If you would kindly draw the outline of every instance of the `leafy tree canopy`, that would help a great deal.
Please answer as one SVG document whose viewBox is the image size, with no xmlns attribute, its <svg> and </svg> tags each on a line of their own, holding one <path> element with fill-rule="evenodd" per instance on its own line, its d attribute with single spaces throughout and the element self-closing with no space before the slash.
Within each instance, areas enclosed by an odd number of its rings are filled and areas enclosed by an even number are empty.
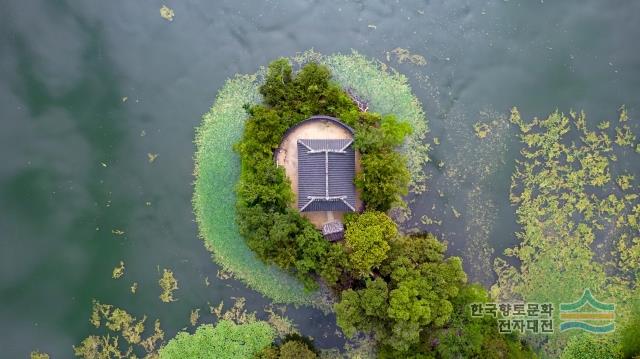
<svg viewBox="0 0 640 359">
<path fill-rule="evenodd" d="M 335 307 L 338 323 L 347 335 L 353 335 L 356 330 L 373 331 L 382 344 L 397 352 L 405 352 L 419 343 L 421 331 L 430 327 L 441 327 L 447 323 L 453 312 L 452 300 L 456 297 L 466 281 L 466 276 L 462 268 L 460 259 L 456 257 L 444 258 L 445 245 L 439 242 L 431 235 L 411 237 L 400 237 L 390 243 L 390 254 L 381 266 L 381 272 L 385 277 L 367 281 L 364 289 L 348 290 L 342 293 L 342 299 Z"/>
<path fill-rule="evenodd" d="M 606 359 L 618 359 L 623 358 L 617 348 L 612 342 L 602 338 L 597 338 L 587 334 L 581 334 L 571 337 L 568 341 L 560 357 L 562 359 L 589 359 L 593 358 Z"/>
<path fill-rule="evenodd" d="M 397 228 L 394 222 L 383 212 L 368 211 L 358 215 L 353 215 L 346 223 L 345 241 L 352 269 L 363 276 L 368 274 L 371 270 L 378 267 L 387 256 L 387 252 L 391 249 L 389 244 L 397 235 Z"/>
</svg>

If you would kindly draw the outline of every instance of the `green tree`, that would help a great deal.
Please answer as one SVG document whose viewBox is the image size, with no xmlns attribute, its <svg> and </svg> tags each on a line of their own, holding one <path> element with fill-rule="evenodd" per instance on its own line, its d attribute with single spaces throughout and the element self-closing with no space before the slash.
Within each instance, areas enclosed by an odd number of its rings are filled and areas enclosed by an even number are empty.
<svg viewBox="0 0 640 359">
<path fill-rule="evenodd" d="M 391 247 L 388 258 L 379 266 L 382 277 L 366 281 L 366 288 L 343 291 L 341 300 L 335 307 L 338 323 L 347 336 L 352 336 L 357 330 L 373 331 L 383 346 L 390 348 L 390 352 L 406 353 L 413 347 L 419 344 L 421 333 L 428 328 L 432 329 L 444 326 L 450 319 L 454 309 L 453 302 L 466 281 L 466 276 L 462 268 L 460 259 L 456 257 L 444 258 L 446 246 L 438 241 L 431 235 L 410 237 L 399 237 L 390 243 Z"/>
<path fill-rule="evenodd" d="M 369 331 L 384 332 L 385 318 L 387 318 L 386 312 L 388 307 L 388 289 L 387 284 L 381 277 L 374 280 L 367 280 L 365 288 L 357 290 L 347 289 L 341 293 L 341 301 L 335 304 L 334 308 L 337 318 L 337 323 L 347 337 L 352 337 L 359 331 Z"/>
<path fill-rule="evenodd" d="M 346 220 L 345 242 L 349 257 L 351 268 L 360 276 L 365 276 L 373 269 L 377 268 L 387 256 L 387 252 L 391 249 L 389 244 L 397 235 L 397 228 L 394 222 L 383 212 L 372 211 L 368 211 L 358 215 L 354 215 Z"/>
<path fill-rule="evenodd" d="M 289 334 L 283 340 L 282 344 L 278 345 L 275 344 L 265 348 L 256 355 L 254 359 L 313 359 L 318 358 L 318 353 L 314 346 L 313 341 L 307 337 L 304 337 L 297 334 Z"/>
<path fill-rule="evenodd" d="M 383 211 L 387 211 L 393 204 L 401 202 L 401 196 L 407 195 L 410 176 L 406 164 L 406 157 L 398 152 L 398 148 L 412 131 L 411 126 L 406 122 L 397 120 L 394 115 L 381 116 L 374 113 L 361 113 L 356 128 L 356 132 L 354 141 L 355 147 L 361 154 L 361 160 L 362 170 L 356 178 L 355 184 L 361 191 L 363 200 L 368 208 Z"/>
<path fill-rule="evenodd" d="M 361 197 L 366 206 L 366 208 L 385 212 L 390 209 L 393 205 L 401 202 L 403 196 L 408 195 L 408 186 L 410 179 L 410 174 L 407 168 L 406 159 L 402 154 L 394 151 L 388 152 L 372 153 L 361 156 L 361 172 L 357 174 L 355 181 L 357 188 L 361 190 Z"/>
<path fill-rule="evenodd" d="M 280 348 L 280 359 L 313 359 L 317 358 L 316 353 L 309 349 L 306 344 L 299 341 L 295 341 L 291 340 L 284 343 Z"/>
<path fill-rule="evenodd" d="M 360 114 L 358 123 L 356 126 L 356 133 L 354 141 L 356 148 L 363 154 L 378 153 L 395 151 L 398 147 L 404 143 L 406 137 L 412 133 L 412 128 L 407 122 L 399 121 L 394 115 L 387 115 L 383 117 L 378 114 L 369 112 Z"/>
<path fill-rule="evenodd" d="M 633 310 L 629 322 L 622 328 L 621 339 L 621 345 L 623 357 L 626 359 L 636 358 L 640 358 L 640 301 L 632 306 Z"/>
<path fill-rule="evenodd" d="M 442 327 L 428 332 L 422 340 L 419 350 L 423 352 L 435 352 L 439 358 L 484 358 L 488 359 L 513 358 L 535 358 L 535 354 L 525 345 L 521 341 L 516 334 L 505 335 L 498 332 L 498 324 L 495 318 L 488 316 L 480 318 L 471 317 L 469 304 L 474 303 L 481 303 L 489 301 L 488 293 L 482 286 L 474 284 L 462 287 L 458 295 L 451 302 L 454 309 L 449 323 Z"/>
<path fill-rule="evenodd" d="M 195 333 L 180 332 L 159 351 L 160 359 L 223 359 L 250 358 L 271 344 L 275 336 L 274 330 L 265 322 L 256 322 L 238 325 L 224 319 L 215 326 L 208 324 L 202 325 L 196 329 Z"/>
</svg>

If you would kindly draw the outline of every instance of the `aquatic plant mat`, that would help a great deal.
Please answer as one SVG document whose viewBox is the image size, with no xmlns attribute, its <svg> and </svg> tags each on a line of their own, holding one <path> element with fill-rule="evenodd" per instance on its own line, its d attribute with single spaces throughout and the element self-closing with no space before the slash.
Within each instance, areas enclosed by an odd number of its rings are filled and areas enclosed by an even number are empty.
<svg viewBox="0 0 640 359">
<path fill-rule="evenodd" d="M 551 302 L 555 304 L 576 302 L 588 288 L 600 302 L 615 304 L 615 328 L 622 328 L 628 319 L 634 302 L 640 299 L 638 275 L 640 268 L 640 206 L 637 177 L 628 170 L 640 161 L 636 139 L 631 131 L 626 110 L 621 107 L 618 120 L 601 122 L 595 129 L 587 124 L 585 114 L 572 112 L 568 115 L 556 111 L 544 119 L 522 120 L 516 109 L 512 110 L 510 121 L 519 129 L 523 148 L 512 177 L 510 199 L 517 206 L 516 213 L 521 229 L 517 236 L 520 241 L 518 246 L 506 250 L 505 255 L 519 259 L 519 268 L 500 258 L 494 262 L 499 282 L 491 289 L 494 297 L 506 300 L 523 300 L 529 302 Z M 578 331 L 560 333 L 556 332 L 547 342 L 544 337 L 531 338 L 532 342 L 538 342 L 551 357 L 558 357 L 568 337 Z M 620 337 L 613 332 L 608 339 L 615 342 Z"/>
<path fill-rule="evenodd" d="M 322 305 L 322 294 L 305 292 L 303 285 L 292 276 L 274 266 L 263 264 L 247 246 L 238 232 L 235 222 L 235 197 L 234 188 L 240 173 L 240 162 L 232 147 L 239 139 L 243 130 L 244 122 L 248 116 L 243 105 L 262 102 L 258 89 L 264 79 L 265 69 L 261 68 L 255 75 L 239 75 L 227 81 L 220 90 L 210 111 L 204 115 L 202 125 L 197 129 L 196 137 L 194 209 L 201 236 L 217 263 L 249 286 L 276 302 L 283 303 Z M 294 63 L 300 65 L 310 61 L 316 61 L 327 66 L 331 70 L 334 80 L 366 101 L 371 110 L 383 114 L 394 114 L 399 118 L 407 121 L 414 127 L 414 132 L 403 148 L 409 159 L 409 167 L 412 176 L 411 189 L 415 193 L 424 190 L 426 178 L 422 167 L 428 160 L 429 147 L 424 141 L 428 128 L 424 113 L 418 100 L 412 93 L 406 77 L 378 61 L 368 59 L 356 52 L 349 55 L 336 55 L 324 56 L 311 50 L 292 58 Z"/>
</svg>

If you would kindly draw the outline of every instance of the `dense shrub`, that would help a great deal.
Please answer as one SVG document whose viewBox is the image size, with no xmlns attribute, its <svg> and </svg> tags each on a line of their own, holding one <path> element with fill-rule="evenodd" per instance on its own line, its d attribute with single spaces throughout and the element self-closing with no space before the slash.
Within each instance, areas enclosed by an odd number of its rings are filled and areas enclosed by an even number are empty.
<svg viewBox="0 0 640 359">
<path fill-rule="evenodd" d="M 397 228 L 394 222 L 382 212 L 367 211 L 360 215 L 354 215 L 347 219 L 346 223 L 345 244 L 348 254 L 351 269 L 360 276 L 365 276 L 369 274 L 372 269 L 377 269 L 380 264 L 387 258 L 387 253 L 390 248 L 389 242 L 397 237 Z"/>
<path fill-rule="evenodd" d="M 303 343 L 298 341 L 289 341 L 280 346 L 280 359 L 312 359 L 317 358 L 317 355 L 311 350 Z"/>
<path fill-rule="evenodd" d="M 582 334 L 571 337 L 568 341 L 560 357 L 562 359 L 590 359 L 594 358 L 603 359 L 621 359 L 622 357 L 619 351 L 614 343 L 604 338 L 599 338 L 586 334 Z"/>
<path fill-rule="evenodd" d="M 361 191 L 361 197 L 367 208 L 382 211 L 388 211 L 393 205 L 401 202 L 401 196 L 406 195 L 408 190 L 407 186 L 410 179 L 409 173 L 406 167 L 406 162 L 404 157 L 396 152 L 384 152 L 362 156 L 361 161 L 362 170 L 356 177 L 356 185 Z"/>
<path fill-rule="evenodd" d="M 492 317 L 474 318 L 470 316 L 469 304 L 490 301 L 487 291 L 478 284 L 462 286 L 459 294 L 452 301 L 454 310 L 449 323 L 442 327 L 425 333 L 417 350 L 422 352 L 435 353 L 438 358 L 485 358 L 489 359 L 508 358 L 535 358 L 534 354 L 527 345 L 523 344 L 516 334 L 506 335 L 499 333 L 497 320 Z"/>
<path fill-rule="evenodd" d="M 640 357 L 640 298 L 637 298 L 632 310 L 631 317 L 626 324 L 621 330 L 622 332 L 620 336 L 621 342 L 621 348 L 622 354 L 625 359 L 638 358 Z"/>
<path fill-rule="evenodd" d="M 296 334 L 292 334 L 286 336 L 281 345 L 273 345 L 264 349 L 255 356 L 255 359 L 313 359 L 318 358 L 318 353 L 310 339 Z"/>
</svg>

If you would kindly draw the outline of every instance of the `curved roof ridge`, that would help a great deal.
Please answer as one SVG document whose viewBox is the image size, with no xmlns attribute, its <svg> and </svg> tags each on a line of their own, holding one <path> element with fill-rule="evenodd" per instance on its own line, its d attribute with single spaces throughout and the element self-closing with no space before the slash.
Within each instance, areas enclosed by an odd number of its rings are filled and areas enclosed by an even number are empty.
<svg viewBox="0 0 640 359">
<path fill-rule="evenodd" d="M 296 129 L 304 124 L 311 122 L 322 121 L 329 121 L 347 130 L 350 134 L 354 134 L 355 130 L 337 118 L 325 115 L 314 115 L 304 120 L 299 122 L 288 129 L 287 130 L 282 137 L 284 139 L 292 132 Z"/>
</svg>

